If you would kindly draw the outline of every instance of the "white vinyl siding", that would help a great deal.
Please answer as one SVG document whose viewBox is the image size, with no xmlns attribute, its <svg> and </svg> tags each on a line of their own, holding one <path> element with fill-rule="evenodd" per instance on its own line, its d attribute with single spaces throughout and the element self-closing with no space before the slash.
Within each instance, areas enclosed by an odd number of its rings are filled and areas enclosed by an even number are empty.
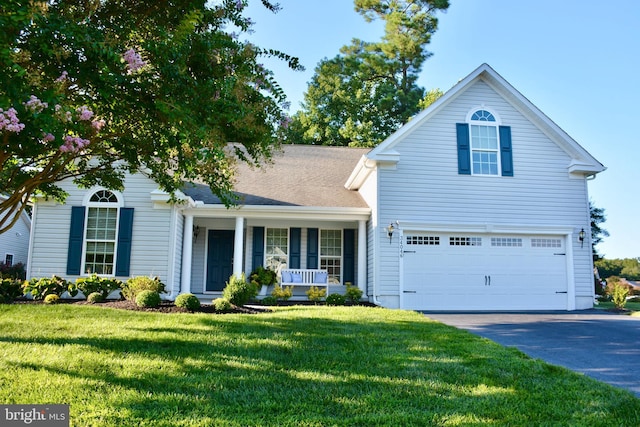
<svg viewBox="0 0 640 427">
<path fill-rule="evenodd" d="M 483 81 L 478 81 L 454 98 L 436 114 L 409 133 L 392 148 L 401 155 L 396 167 L 378 167 L 379 188 L 377 220 L 379 237 L 377 247 L 378 275 L 377 292 L 399 296 L 398 245 L 389 243 L 382 228 L 393 221 L 433 224 L 445 224 L 451 227 L 479 224 L 489 228 L 493 225 L 582 228 L 588 221 L 588 207 L 587 184 L 585 179 L 569 176 L 568 167 L 572 158 L 526 117 Z M 515 176 L 508 179 L 458 174 L 456 135 L 456 123 L 464 122 L 469 111 L 484 103 L 500 115 L 501 123 L 511 127 Z M 576 298 L 578 305 L 592 303 L 593 285 L 590 275 L 591 255 L 589 245 L 580 246 L 576 239 L 572 239 L 575 266 Z"/>
</svg>

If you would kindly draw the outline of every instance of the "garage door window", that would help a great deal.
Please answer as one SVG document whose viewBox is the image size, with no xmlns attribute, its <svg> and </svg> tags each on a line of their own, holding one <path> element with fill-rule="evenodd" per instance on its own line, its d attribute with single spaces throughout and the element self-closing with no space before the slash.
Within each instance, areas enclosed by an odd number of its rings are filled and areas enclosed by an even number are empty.
<svg viewBox="0 0 640 427">
<path fill-rule="evenodd" d="M 482 246 L 482 238 L 478 237 L 450 237 L 449 244 L 451 246 Z"/>
<path fill-rule="evenodd" d="M 491 238 L 491 247 L 522 247 L 523 243 L 522 238 L 499 237 L 497 238 Z"/>
<path fill-rule="evenodd" d="M 406 241 L 407 245 L 425 245 L 436 246 L 440 245 L 440 236 L 408 236 Z"/>
<path fill-rule="evenodd" d="M 561 239 L 539 238 L 532 238 L 531 241 L 531 247 L 536 248 L 562 248 L 562 243 Z"/>
</svg>

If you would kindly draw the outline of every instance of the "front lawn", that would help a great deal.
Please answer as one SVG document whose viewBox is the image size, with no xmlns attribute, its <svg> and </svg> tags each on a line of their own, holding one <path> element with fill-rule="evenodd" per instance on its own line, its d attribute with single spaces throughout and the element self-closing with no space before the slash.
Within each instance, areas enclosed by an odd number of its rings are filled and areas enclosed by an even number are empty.
<svg viewBox="0 0 640 427">
<path fill-rule="evenodd" d="M 433 321 L 414 312 L 365 307 L 292 306 L 276 308 L 273 313 L 213 315 L 209 314 L 173 314 L 134 312 L 93 306 L 0 304 L 0 403 L 71 404 L 71 426 L 255 426 L 324 426 L 331 425 L 388 426 L 549 425 L 620 426 L 640 425 L 640 401 L 633 394 L 531 358 L 518 351 Z"/>
</svg>

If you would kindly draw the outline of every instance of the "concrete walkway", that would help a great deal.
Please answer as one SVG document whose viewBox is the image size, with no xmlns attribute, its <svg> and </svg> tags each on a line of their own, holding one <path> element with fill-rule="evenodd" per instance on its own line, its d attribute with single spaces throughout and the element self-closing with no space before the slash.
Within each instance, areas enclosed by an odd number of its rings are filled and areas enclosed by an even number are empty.
<svg viewBox="0 0 640 427">
<path fill-rule="evenodd" d="M 447 313 L 425 312 L 427 317 L 458 328 L 464 329 L 505 346 L 513 346 L 533 358 L 541 359 L 551 364 L 562 366 L 615 386 L 626 389 L 640 397 L 640 317 L 633 317 L 605 312 L 594 309 L 574 312 L 492 313 Z"/>
</svg>

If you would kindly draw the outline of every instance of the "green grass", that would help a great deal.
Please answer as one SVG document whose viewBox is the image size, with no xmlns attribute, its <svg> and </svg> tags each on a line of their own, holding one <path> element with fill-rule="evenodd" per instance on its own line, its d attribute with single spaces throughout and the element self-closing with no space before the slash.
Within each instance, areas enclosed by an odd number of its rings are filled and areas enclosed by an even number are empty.
<svg viewBox="0 0 640 427">
<path fill-rule="evenodd" d="M 72 426 L 324 426 L 335 425 L 380 426 L 447 426 L 546 425 L 623 426 L 640 425 L 640 401 L 630 393 L 527 356 L 513 348 L 506 348 L 475 335 L 440 324 L 413 312 L 364 307 L 281 306 L 272 313 L 254 315 L 168 314 L 122 311 L 93 306 L 51 305 L 0 305 L 0 403 L 70 404 Z"/>
<path fill-rule="evenodd" d="M 625 310 L 627 310 L 632 314 L 635 312 L 640 312 L 640 302 L 627 302 L 625 305 Z M 613 302 L 600 302 L 594 307 L 598 309 L 602 309 L 606 310 L 615 308 L 615 306 Z"/>
</svg>

